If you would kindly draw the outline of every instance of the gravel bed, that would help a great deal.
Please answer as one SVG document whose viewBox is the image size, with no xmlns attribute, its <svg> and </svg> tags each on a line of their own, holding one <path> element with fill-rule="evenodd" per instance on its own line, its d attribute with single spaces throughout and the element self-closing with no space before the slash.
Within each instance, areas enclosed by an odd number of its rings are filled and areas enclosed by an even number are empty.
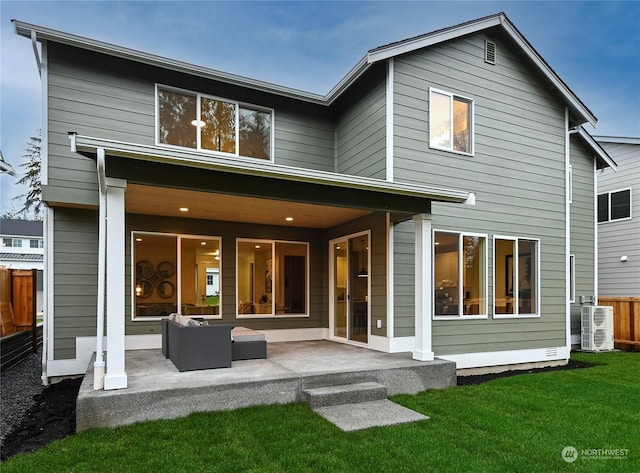
<svg viewBox="0 0 640 473">
<path fill-rule="evenodd" d="M 42 369 L 42 353 L 40 349 L 37 353 L 32 353 L 19 364 L 0 373 L 0 450 L 8 434 L 18 426 L 27 412 L 35 403 L 34 396 L 40 394 L 44 389 L 41 379 Z"/>
</svg>

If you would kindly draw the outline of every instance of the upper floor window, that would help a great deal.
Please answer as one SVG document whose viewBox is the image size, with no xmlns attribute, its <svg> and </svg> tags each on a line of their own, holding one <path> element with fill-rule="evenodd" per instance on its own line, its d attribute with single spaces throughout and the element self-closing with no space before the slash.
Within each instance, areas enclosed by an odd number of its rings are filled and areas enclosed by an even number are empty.
<svg viewBox="0 0 640 473">
<path fill-rule="evenodd" d="M 30 242 L 30 248 L 35 249 L 42 248 L 44 247 L 44 243 L 43 240 L 39 239 L 31 239 Z"/>
<path fill-rule="evenodd" d="M 455 95 L 441 90 L 430 88 L 429 93 L 430 100 L 429 109 L 429 119 L 430 147 L 470 155 L 474 153 L 473 121 L 474 111 L 473 100 Z"/>
<path fill-rule="evenodd" d="M 207 96 L 197 93 L 158 86 L 157 90 L 158 106 L 158 143 L 202 150 L 219 152 L 231 155 L 270 160 L 272 156 L 272 111 L 224 99 Z"/>
<path fill-rule="evenodd" d="M 21 239 L 11 238 L 3 238 L 3 242 L 2 246 L 7 248 L 11 247 L 16 248 L 22 247 L 22 241 Z"/>
<path fill-rule="evenodd" d="M 604 193 L 598 195 L 598 222 L 600 223 L 631 218 L 631 189 L 627 189 L 623 190 Z"/>
</svg>

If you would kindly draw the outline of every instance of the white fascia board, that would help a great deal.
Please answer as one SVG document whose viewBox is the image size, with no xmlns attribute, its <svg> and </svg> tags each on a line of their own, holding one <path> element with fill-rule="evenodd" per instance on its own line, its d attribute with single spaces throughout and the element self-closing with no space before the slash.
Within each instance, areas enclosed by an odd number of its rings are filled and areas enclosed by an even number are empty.
<svg viewBox="0 0 640 473">
<path fill-rule="evenodd" d="M 223 82 L 235 85 L 295 99 L 322 105 L 327 105 L 326 97 L 282 86 L 245 77 L 168 58 L 75 35 L 27 23 L 17 20 L 13 20 L 17 34 L 31 39 L 34 31 L 39 41 L 50 41 L 125 59 L 158 67 L 172 70 Z"/>
<path fill-rule="evenodd" d="M 506 16 L 500 13 L 501 21 L 501 25 L 504 29 L 518 45 L 562 95 L 570 109 L 581 116 L 582 123 L 587 122 L 595 127 L 597 123 L 597 118 L 593 114 L 579 99 L 574 93 L 555 72 L 509 20 Z"/>
<path fill-rule="evenodd" d="M 264 177 L 369 191 L 394 195 L 401 195 L 441 201 L 460 203 L 465 202 L 469 195 L 468 191 L 395 182 L 351 175 L 279 165 L 266 162 L 254 162 L 245 159 L 204 155 L 195 151 L 136 144 L 79 135 L 72 133 L 70 137 L 71 141 L 71 149 L 80 152 L 96 153 L 98 148 L 104 148 L 107 154 L 130 158 L 232 173 Z"/>
<path fill-rule="evenodd" d="M 595 153 L 596 157 L 602 161 L 615 172 L 617 172 L 617 164 L 589 133 L 582 127 L 578 127 L 578 134 L 582 137 L 585 142 L 592 150 Z"/>
<path fill-rule="evenodd" d="M 600 143 L 606 143 L 627 144 L 640 145 L 640 137 L 628 137 L 606 136 L 592 135 L 593 139 Z"/>
<path fill-rule="evenodd" d="M 495 16 L 484 18 L 477 21 L 463 24 L 442 30 L 439 30 L 432 33 L 385 46 L 370 51 L 367 57 L 370 64 L 404 54 L 408 53 L 466 35 L 474 33 L 501 24 L 501 15 L 495 15 Z"/>
<path fill-rule="evenodd" d="M 578 98 L 520 33 L 504 14 L 500 13 L 496 15 L 441 30 L 422 36 L 392 44 L 370 51 L 367 57 L 370 64 L 417 50 L 497 26 L 501 26 L 504 30 L 541 71 L 560 93 L 569 106 L 583 121 L 595 126 L 598 120 L 592 113 Z"/>
</svg>

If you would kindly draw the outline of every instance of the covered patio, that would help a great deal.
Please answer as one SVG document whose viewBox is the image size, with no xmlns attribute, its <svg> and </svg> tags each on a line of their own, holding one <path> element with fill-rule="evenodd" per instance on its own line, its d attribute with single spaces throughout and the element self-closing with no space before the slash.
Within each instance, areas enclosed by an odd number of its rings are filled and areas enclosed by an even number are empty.
<svg viewBox="0 0 640 473">
<path fill-rule="evenodd" d="M 126 352 L 128 390 L 94 390 L 93 362 L 89 367 L 79 392 L 76 404 L 77 432 L 96 427 L 112 427 L 152 420 L 178 418 L 197 412 L 231 410 L 250 406 L 302 402 L 305 398 L 305 389 L 371 382 L 378 383 L 386 387 L 386 395 L 413 394 L 429 389 L 441 389 L 456 385 L 455 363 L 442 360 L 423 362 L 414 360 L 411 353 L 383 353 L 359 347 L 326 341 L 268 343 L 268 359 L 235 361 L 231 368 L 181 372 L 158 350 L 134 350 Z"/>
</svg>

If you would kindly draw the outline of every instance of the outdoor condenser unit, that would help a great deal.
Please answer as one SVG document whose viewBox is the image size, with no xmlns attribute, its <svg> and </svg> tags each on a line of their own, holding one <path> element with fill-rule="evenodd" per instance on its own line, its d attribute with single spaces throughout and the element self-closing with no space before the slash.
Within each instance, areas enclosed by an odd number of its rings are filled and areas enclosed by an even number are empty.
<svg viewBox="0 0 640 473">
<path fill-rule="evenodd" d="M 587 351 L 595 351 L 593 352 L 612 350 L 614 349 L 614 334 L 613 307 L 607 306 L 583 306 L 581 314 L 581 349 Z"/>
</svg>

